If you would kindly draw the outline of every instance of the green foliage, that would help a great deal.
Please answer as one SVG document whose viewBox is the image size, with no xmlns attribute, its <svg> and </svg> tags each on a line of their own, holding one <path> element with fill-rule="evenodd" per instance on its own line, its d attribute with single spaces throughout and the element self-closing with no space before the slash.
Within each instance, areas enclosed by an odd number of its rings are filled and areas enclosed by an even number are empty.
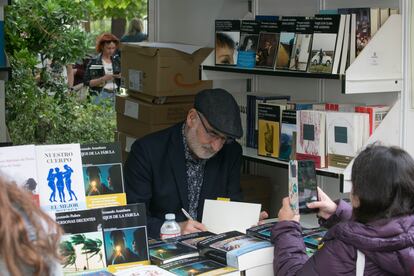
<svg viewBox="0 0 414 276">
<path fill-rule="evenodd" d="M 115 127 L 115 115 L 113 106 L 109 104 L 97 105 L 90 103 L 88 99 L 82 99 L 76 94 L 70 91 L 62 76 L 44 68 L 39 69 L 35 67 L 39 62 L 38 58 L 54 60 L 58 67 L 70 63 L 85 56 L 88 40 L 87 34 L 78 28 L 80 16 L 88 11 L 87 1 L 59 0 L 15 0 L 12 5 L 7 7 L 5 22 L 6 26 L 5 30 L 7 43 L 6 47 L 13 72 L 12 79 L 6 82 L 6 119 L 11 138 L 14 144 L 46 144 L 108 142 L 113 140 Z"/>
<path fill-rule="evenodd" d="M 104 17 L 109 18 L 123 18 L 130 19 L 136 17 L 143 18 L 147 16 L 147 4 L 148 0 L 92 0 L 96 8 L 92 16 L 95 19 L 100 19 Z"/>
</svg>

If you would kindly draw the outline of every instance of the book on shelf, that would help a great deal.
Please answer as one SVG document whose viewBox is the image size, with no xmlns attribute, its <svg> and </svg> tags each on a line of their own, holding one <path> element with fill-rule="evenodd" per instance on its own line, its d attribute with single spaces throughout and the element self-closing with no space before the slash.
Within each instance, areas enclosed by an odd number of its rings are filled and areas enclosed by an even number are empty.
<svg viewBox="0 0 414 276">
<path fill-rule="evenodd" d="M 258 106 L 258 155 L 263 156 L 278 158 L 279 156 L 280 144 L 280 126 L 281 122 L 282 112 L 285 108 L 285 105 L 281 105 L 270 103 L 259 103 Z"/>
<path fill-rule="evenodd" d="M 199 242 L 198 245 L 200 255 L 237 269 L 241 271 L 254 267 L 263 265 L 273 263 L 273 246 L 270 242 L 262 240 L 258 238 L 249 236 L 237 231 L 230 231 L 207 238 Z"/>
<path fill-rule="evenodd" d="M 355 106 L 355 112 L 358 112 L 365 113 L 369 114 L 369 135 L 372 135 L 374 131 L 379 125 L 382 121 L 390 109 L 390 106 L 386 105 L 369 105 L 363 106 L 365 105 Z"/>
<path fill-rule="evenodd" d="M 62 144 L 58 145 L 41 145 L 35 147 L 36 155 L 37 172 L 39 183 L 39 193 L 40 205 L 42 209 L 49 213 L 69 211 L 81 210 L 86 208 L 86 200 L 83 180 L 83 176 L 80 147 L 80 144 Z"/>
<path fill-rule="evenodd" d="M 285 104 L 289 99 L 290 101 L 290 96 L 286 95 L 281 95 L 272 93 L 260 92 L 254 92 L 250 93 L 247 93 L 247 115 L 246 146 L 253 148 L 258 148 L 258 122 L 257 111 L 259 103 L 269 103 L 269 102 L 281 104 Z"/>
<path fill-rule="evenodd" d="M 326 143 L 325 145 L 326 137 L 326 116 L 325 112 L 321 111 L 313 110 L 301 110 L 297 112 L 297 128 L 296 151 L 296 159 L 301 160 L 314 160 L 316 168 L 323 168 L 327 166 L 326 157 Z"/>
<path fill-rule="evenodd" d="M 279 20 L 280 28 L 280 36 L 277 54 L 275 67 L 279 70 L 285 70 L 289 69 L 290 59 L 294 42 L 295 37 L 296 23 L 299 19 L 303 19 L 303 17 L 284 16 Z"/>
<path fill-rule="evenodd" d="M 380 26 L 382 26 L 386 21 L 389 18 L 390 14 L 390 8 L 380 8 Z"/>
<path fill-rule="evenodd" d="M 215 20 L 215 65 L 231 65 L 235 66 L 237 63 L 239 42 L 240 36 L 240 20 Z"/>
<path fill-rule="evenodd" d="M 307 18 L 299 18 L 296 23 L 294 41 L 290 59 L 289 70 L 300 71 L 307 71 L 309 58 L 310 56 L 311 45 L 313 34 L 314 22 L 312 18 L 305 17 Z"/>
<path fill-rule="evenodd" d="M 355 47 L 355 57 L 359 55 L 359 54 L 368 43 L 374 35 L 378 29 L 380 25 L 379 8 L 361 7 L 363 8 L 344 8 L 338 9 L 338 12 L 342 14 L 355 14 L 356 25 L 355 32 L 355 44 L 351 44 L 351 47 Z M 352 53 L 351 56 L 352 59 Z"/>
<path fill-rule="evenodd" d="M 345 18 L 344 36 L 343 38 L 342 49 L 341 53 L 340 64 L 338 73 L 341 74 L 345 74 L 345 69 L 346 71 L 347 66 L 349 66 L 349 47 L 350 43 L 351 25 L 351 15 L 346 13 Z"/>
<path fill-rule="evenodd" d="M 254 68 L 256 64 L 256 54 L 258 47 L 259 34 L 260 26 L 260 22 L 253 20 L 242 20 L 240 30 L 240 42 L 238 50 L 237 66 L 250 68 Z"/>
<path fill-rule="evenodd" d="M 308 71 L 314 73 L 337 73 L 333 71 L 333 65 L 335 61 L 335 55 L 340 55 L 340 53 L 337 53 L 336 47 L 337 43 L 343 43 L 338 39 L 340 33 L 341 27 L 340 29 L 341 24 L 344 25 L 344 20 L 339 14 L 332 15 L 316 15 L 314 21 L 314 31 L 312 44 L 309 65 Z M 342 26 L 342 33 L 344 28 Z"/>
<path fill-rule="evenodd" d="M 131 204 L 131 205 L 102 208 L 90 209 L 78 211 L 64 212 L 55 214 L 57 223 L 61 225 L 66 234 L 62 238 L 60 247 L 65 261 L 63 265 L 63 269 L 65 273 L 74 273 L 85 270 L 89 271 L 107 268 L 109 272 L 115 272 L 121 269 L 125 269 L 136 265 L 149 264 L 148 244 L 147 238 L 145 208 L 145 204 Z"/>
<path fill-rule="evenodd" d="M 279 155 L 279 159 L 284 160 L 288 160 L 295 159 L 296 153 L 296 137 L 297 133 L 296 127 L 297 129 L 296 122 L 296 110 L 283 110 L 282 113 L 281 125 L 280 144 Z"/>
<path fill-rule="evenodd" d="M 120 270 L 113 275 L 117 276 L 174 276 L 177 274 L 174 274 L 158 266 L 154 265 L 139 265 L 141 266 L 136 266 L 132 268 Z"/>
<path fill-rule="evenodd" d="M 274 69 L 278 46 L 279 44 L 280 34 L 279 21 L 260 21 L 260 29 L 258 46 L 256 54 L 256 67 Z"/>
<path fill-rule="evenodd" d="M 369 137 L 369 115 L 365 113 L 347 112 L 326 112 L 327 136 L 328 160 L 328 167 L 346 168 L 359 151 L 365 144 Z"/>
<path fill-rule="evenodd" d="M 18 186 L 23 187 L 32 194 L 34 200 L 39 206 L 39 182 L 37 174 L 36 158 L 35 147 L 34 145 L 23 145 L 19 146 L 0 147 L 0 176 L 5 178 L 11 182 L 16 183 Z"/>
<path fill-rule="evenodd" d="M 296 214 L 305 213 L 317 212 L 317 209 L 311 209 L 307 207 L 307 203 L 313 202 L 318 200 L 317 181 L 315 167 L 315 163 L 311 160 L 289 160 L 288 177 L 288 187 L 289 193 L 290 205 L 292 209 Z"/>
<path fill-rule="evenodd" d="M 121 149 L 119 143 L 101 143 L 97 144 L 89 144 L 81 145 L 81 150 L 84 182 L 85 186 L 86 203 L 87 209 L 91 208 L 115 206 L 119 206 L 126 205 L 126 195 L 124 191 L 123 169 L 122 164 Z"/>
<path fill-rule="evenodd" d="M 210 259 L 198 256 L 200 257 L 195 257 L 183 259 L 175 261 L 162 265 L 161 264 L 161 268 L 173 273 L 173 275 L 187 276 L 188 275 L 211 276 L 217 275 L 235 276 L 239 276 L 240 272 L 235 268 L 227 266 L 223 264 Z"/>
</svg>

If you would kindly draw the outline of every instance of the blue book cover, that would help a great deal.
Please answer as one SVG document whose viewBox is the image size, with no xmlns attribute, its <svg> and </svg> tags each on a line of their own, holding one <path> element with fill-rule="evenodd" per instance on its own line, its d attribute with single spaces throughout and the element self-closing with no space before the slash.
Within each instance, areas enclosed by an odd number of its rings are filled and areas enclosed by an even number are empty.
<svg viewBox="0 0 414 276">
<path fill-rule="evenodd" d="M 0 67 L 6 67 L 5 47 L 4 30 L 4 20 L 0 21 Z"/>
</svg>

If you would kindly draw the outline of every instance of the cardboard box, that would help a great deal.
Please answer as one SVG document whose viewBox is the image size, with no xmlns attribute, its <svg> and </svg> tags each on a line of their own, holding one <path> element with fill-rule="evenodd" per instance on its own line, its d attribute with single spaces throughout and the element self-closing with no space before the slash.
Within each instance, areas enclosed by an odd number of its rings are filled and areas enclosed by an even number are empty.
<svg viewBox="0 0 414 276">
<path fill-rule="evenodd" d="M 242 174 L 240 179 L 241 187 L 243 195 L 243 201 L 251 203 L 258 203 L 262 204 L 262 210 L 269 212 L 270 208 L 271 198 L 271 194 L 272 188 L 270 178 L 261 176 Z"/>
<path fill-rule="evenodd" d="M 137 138 L 121 132 L 117 132 L 116 135 L 116 140 L 120 142 L 121 146 L 122 163 L 123 162 L 124 164 L 126 160 L 130 151 L 132 145 L 135 141 Z"/>
<path fill-rule="evenodd" d="M 144 123 L 130 117 L 118 113 L 116 114 L 117 126 L 117 130 L 124 133 L 128 134 L 133 137 L 138 138 L 140 138 L 148 134 L 164 129 L 174 124 L 156 124 L 158 125 Z"/>
<path fill-rule="evenodd" d="M 158 104 L 179 103 L 183 103 L 194 102 L 195 96 L 195 95 L 174 96 L 162 96 L 160 97 L 149 95 L 139 92 L 128 90 L 126 91 L 128 95 L 139 100 L 147 103 Z"/>
<path fill-rule="evenodd" d="M 200 64 L 211 52 L 213 48 L 205 48 L 188 45 L 167 43 L 156 43 L 143 42 L 139 43 L 123 43 L 121 46 L 121 86 L 131 91 L 141 92 L 145 94 L 159 97 L 164 96 L 174 96 L 193 95 L 203 89 L 212 88 L 212 81 L 200 81 Z"/>
<path fill-rule="evenodd" d="M 173 124 L 184 120 L 187 116 L 188 112 L 193 106 L 192 102 L 183 103 L 163 104 L 153 104 L 147 103 L 137 99 L 127 96 L 122 96 L 116 95 L 116 101 L 115 108 L 117 113 L 147 124 L 152 124 L 156 125 L 161 124 Z"/>
</svg>

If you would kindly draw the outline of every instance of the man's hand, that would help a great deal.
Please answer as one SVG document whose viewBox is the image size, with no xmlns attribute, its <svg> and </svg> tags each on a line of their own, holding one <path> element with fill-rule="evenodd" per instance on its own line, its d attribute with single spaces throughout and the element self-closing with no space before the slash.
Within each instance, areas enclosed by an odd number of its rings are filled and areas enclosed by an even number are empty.
<svg viewBox="0 0 414 276">
<path fill-rule="evenodd" d="M 290 202 L 289 197 L 285 197 L 282 202 L 282 206 L 278 214 L 278 220 L 281 221 L 286 221 L 291 220 L 299 222 L 300 219 L 300 215 L 295 213 L 292 209 L 290 205 Z"/>
<path fill-rule="evenodd" d="M 326 195 L 318 186 L 318 201 L 312 202 L 307 204 L 308 209 L 309 208 L 319 208 L 319 210 L 318 215 L 323 218 L 327 219 L 336 212 L 337 206 L 329 197 L 330 196 Z"/>
<path fill-rule="evenodd" d="M 188 220 L 179 223 L 181 230 L 181 234 L 183 235 L 197 232 L 206 231 L 207 231 L 207 228 L 201 223 L 197 221 L 193 220 Z"/>
<path fill-rule="evenodd" d="M 260 213 L 258 225 L 261 225 L 265 223 L 264 220 L 268 218 L 269 216 L 267 212 L 265 211 L 263 211 Z"/>
</svg>

